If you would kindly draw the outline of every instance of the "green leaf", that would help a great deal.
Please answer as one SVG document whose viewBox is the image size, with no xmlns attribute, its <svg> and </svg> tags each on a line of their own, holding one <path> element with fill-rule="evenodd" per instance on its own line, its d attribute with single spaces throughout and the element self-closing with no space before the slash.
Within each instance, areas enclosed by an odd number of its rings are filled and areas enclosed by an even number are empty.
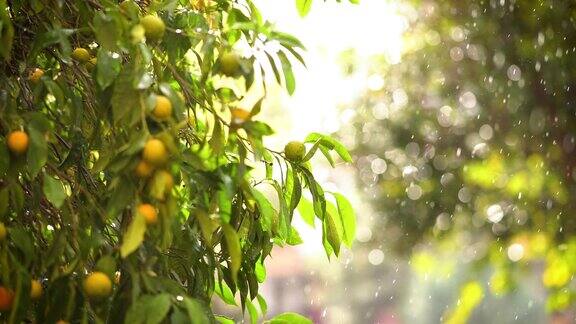
<svg viewBox="0 0 576 324">
<path fill-rule="evenodd" d="M 286 241 L 288 245 L 298 245 L 302 243 L 303 243 L 303 241 L 296 229 L 294 227 L 290 227 L 290 232 L 288 237 Z"/>
<path fill-rule="evenodd" d="M 128 68 L 126 66 L 121 72 L 115 83 L 111 101 L 112 107 L 112 112 L 114 123 L 118 124 L 122 121 L 129 118 L 130 116 L 128 124 L 132 125 L 133 122 L 138 120 L 142 113 L 142 109 L 144 109 L 143 103 L 140 92 L 134 88 L 132 76 Z M 126 127 L 126 123 L 122 126 Z"/>
<path fill-rule="evenodd" d="M 269 62 L 272 69 L 277 82 L 280 86 L 281 83 L 280 74 L 278 69 L 276 65 L 276 63 L 274 59 L 269 53 L 265 51 L 265 53 L 267 57 Z"/>
<path fill-rule="evenodd" d="M 228 224 L 222 224 L 222 228 L 226 242 L 227 251 L 230 256 L 231 260 L 231 266 L 232 276 L 235 282 L 237 281 L 237 274 L 241 266 L 241 262 L 242 254 L 240 245 L 240 241 L 238 235 L 234 229 Z"/>
<path fill-rule="evenodd" d="M 121 65 L 121 59 L 119 55 L 112 53 L 102 47 L 98 52 L 97 57 L 98 66 L 97 73 L 97 81 L 100 86 L 104 89 L 111 85 L 119 74 Z"/>
<path fill-rule="evenodd" d="M 5 187 L 1 189 L 0 190 L 0 218 L 3 218 L 6 214 L 8 212 L 9 204 L 10 192 L 9 187 Z"/>
<path fill-rule="evenodd" d="M 0 0 L 0 54 L 4 59 L 6 61 L 10 61 L 10 56 L 12 48 L 13 41 L 14 35 L 14 29 L 11 21 L 7 3 L 6 4 L 6 0 Z"/>
<path fill-rule="evenodd" d="M 17 227 L 12 227 L 9 232 L 11 242 L 13 242 L 16 247 L 21 251 L 24 258 L 23 265 L 27 265 L 35 254 L 34 251 L 34 240 L 30 232 L 24 228 L 19 226 Z"/>
<path fill-rule="evenodd" d="M 327 212 L 324 219 L 323 226 L 323 230 L 325 238 L 332 248 L 336 256 L 338 256 L 340 248 L 341 241 L 336 223 L 334 219 L 335 215 L 334 216 L 331 212 Z M 328 252 L 327 250 L 327 254 L 329 254 Z"/>
<path fill-rule="evenodd" d="M 168 294 L 161 294 L 157 295 L 143 295 L 135 302 L 131 306 L 126 315 L 125 322 L 135 324 L 157 324 L 162 323 L 164 319 L 170 310 L 171 306 L 171 296 Z"/>
<path fill-rule="evenodd" d="M 62 184 L 61 181 L 52 177 L 45 173 L 44 176 L 43 191 L 46 197 L 56 208 L 60 208 L 67 197 L 66 193 Z"/>
<path fill-rule="evenodd" d="M 2 138 L 0 138 L 0 177 L 4 176 L 8 170 L 10 165 L 10 156 L 5 140 Z"/>
<path fill-rule="evenodd" d="M 123 236 L 123 240 L 120 249 L 121 258 L 125 258 L 132 253 L 137 250 L 140 245 L 142 244 L 146 230 L 146 222 L 144 216 L 139 213 L 136 213 L 126 232 Z"/>
<path fill-rule="evenodd" d="M 312 227 L 315 227 L 315 219 L 314 208 L 312 204 L 309 200 L 305 198 L 301 198 L 299 203 L 297 209 L 302 219 L 308 224 Z"/>
<path fill-rule="evenodd" d="M 206 309 L 198 300 L 188 297 L 184 297 L 183 303 L 187 311 L 189 317 L 190 323 L 195 324 L 199 324 L 209 323 L 213 322 L 209 320 Z"/>
<path fill-rule="evenodd" d="M 265 281 L 266 277 L 266 269 L 264 264 L 259 260 L 255 263 L 255 267 L 254 271 L 256 276 L 256 278 L 259 283 L 263 283 Z"/>
<path fill-rule="evenodd" d="M 27 164 L 28 170 L 30 174 L 33 178 L 38 174 L 47 161 L 48 151 L 47 140 L 46 142 L 45 132 L 35 127 L 32 123 L 28 128 L 28 133 L 30 140 L 30 144 L 27 153 Z"/>
<path fill-rule="evenodd" d="M 235 322 L 234 320 L 222 315 L 216 315 L 215 317 L 218 322 L 218 323 L 223 324 L 235 324 Z"/>
<path fill-rule="evenodd" d="M 302 17 L 306 16 L 309 12 L 311 8 L 312 2 L 312 0 L 296 0 L 296 5 L 299 15 Z"/>
<path fill-rule="evenodd" d="M 105 273 L 108 277 L 113 278 L 114 278 L 116 271 L 117 267 L 116 260 L 113 256 L 109 255 L 105 255 L 99 259 L 95 267 L 96 270 Z"/>
<path fill-rule="evenodd" d="M 272 232 L 275 227 L 278 216 L 276 211 L 273 207 L 269 200 L 260 192 L 252 187 L 251 192 L 255 199 L 259 210 L 261 215 L 261 219 L 260 222 L 264 231 L 268 232 Z"/>
<path fill-rule="evenodd" d="M 343 229 L 343 242 L 350 248 L 355 238 L 356 224 L 356 219 L 353 207 L 352 206 L 345 196 L 338 193 L 332 193 L 335 198 L 337 203 L 338 211 L 341 221 Z"/>
<path fill-rule="evenodd" d="M 322 153 L 325 157 L 331 166 L 331 167 L 335 167 L 335 163 L 331 155 L 330 154 L 330 150 L 323 146 L 320 146 L 319 148 Z"/>
<path fill-rule="evenodd" d="M 278 56 L 280 59 L 282 66 L 285 84 L 285 86 L 289 94 L 291 95 L 294 93 L 296 85 L 296 81 L 293 73 L 292 66 L 290 62 L 286 56 L 282 51 L 278 51 Z"/>
<path fill-rule="evenodd" d="M 313 322 L 309 319 L 299 314 L 287 312 L 288 313 L 283 313 L 265 322 L 265 323 L 274 324 L 313 324 Z"/>
<path fill-rule="evenodd" d="M 224 281 L 216 281 L 215 283 L 214 292 L 227 304 L 236 306 L 237 304 L 233 294 L 231 290 L 228 286 Z"/>
<path fill-rule="evenodd" d="M 94 22 L 93 20 L 94 27 L 93 29 L 96 35 L 96 38 L 98 42 L 104 49 L 109 50 L 115 50 L 117 47 L 117 41 L 122 35 L 122 29 L 116 22 L 111 15 L 107 15 L 101 11 L 97 11 L 94 17 Z"/>
<path fill-rule="evenodd" d="M 345 162 L 352 162 L 352 158 L 349 153 L 345 146 L 338 141 L 333 138 L 332 137 L 317 133 L 311 133 L 306 137 L 305 142 L 307 143 L 311 143 L 315 142 L 319 140 L 321 141 L 321 145 L 325 147 L 330 150 L 334 150 Z"/>
<path fill-rule="evenodd" d="M 250 318 L 250 323 L 253 324 L 257 324 L 258 320 L 258 313 L 256 308 L 250 300 L 247 300 L 246 304 Z"/>
<path fill-rule="evenodd" d="M 264 316 L 267 312 L 268 307 L 266 301 L 264 297 L 260 295 L 258 295 L 257 298 L 261 312 Z"/>
<path fill-rule="evenodd" d="M 324 219 L 326 211 L 326 202 L 324 192 L 322 188 L 315 180 L 312 174 L 308 169 L 301 167 L 299 170 L 303 175 L 313 199 L 314 212 L 320 219 Z"/>
</svg>

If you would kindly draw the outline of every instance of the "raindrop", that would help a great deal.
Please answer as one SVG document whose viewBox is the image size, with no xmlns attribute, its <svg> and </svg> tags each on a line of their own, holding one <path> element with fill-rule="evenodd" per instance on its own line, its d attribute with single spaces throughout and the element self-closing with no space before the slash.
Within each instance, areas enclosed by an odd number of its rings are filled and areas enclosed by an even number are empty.
<svg viewBox="0 0 576 324">
<path fill-rule="evenodd" d="M 514 262 L 518 261 L 523 258 L 524 254 L 524 249 L 523 245 L 518 243 L 513 243 L 515 244 L 510 245 L 507 250 L 507 254 L 509 259 Z"/>
<path fill-rule="evenodd" d="M 494 223 L 499 223 L 497 222 L 501 221 L 504 216 L 504 212 L 502 208 L 499 204 L 495 204 L 490 206 L 489 206 L 486 211 L 487 216 L 488 220 Z"/>
<path fill-rule="evenodd" d="M 452 60 L 456 62 L 461 61 L 464 57 L 464 51 L 459 47 L 453 47 L 450 51 L 450 56 Z"/>
<path fill-rule="evenodd" d="M 371 167 L 372 171 L 376 174 L 381 174 L 385 173 L 387 169 L 387 165 L 386 161 L 380 158 L 375 158 L 371 163 Z"/>
<path fill-rule="evenodd" d="M 468 91 L 466 91 L 459 97 L 459 101 L 464 107 L 469 108 L 473 108 L 475 107 L 477 102 L 476 97 L 472 92 Z"/>
<path fill-rule="evenodd" d="M 378 249 L 374 249 L 370 251 L 368 255 L 368 261 L 373 265 L 379 265 L 383 262 L 384 258 L 384 254 L 382 250 Z"/>
<path fill-rule="evenodd" d="M 471 192 L 467 187 L 464 187 L 460 189 L 458 193 L 458 198 L 461 202 L 466 203 L 470 202 L 472 197 Z"/>
<path fill-rule="evenodd" d="M 407 196 L 412 200 L 418 200 L 422 195 L 422 190 L 420 186 L 415 184 L 411 183 L 409 187 L 406 190 Z"/>
<path fill-rule="evenodd" d="M 408 97 L 406 93 L 403 89 L 396 89 L 392 94 L 393 101 L 396 106 L 401 107 L 402 107 L 406 105 L 408 101 Z"/>
<path fill-rule="evenodd" d="M 510 65 L 507 71 L 507 75 L 510 80 L 515 81 L 519 81 L 521 78 L 521 71 L 519 67 L 515 65 Z"/>
<path fill-rule="evenodd" d="M 482 139 L 486 140 L 490 140 L 493 136 L 493 130 L 491 126 L 487 124 L 485 124 L 481 126 L 479 130 L 479 135 Z"/>
</svg>

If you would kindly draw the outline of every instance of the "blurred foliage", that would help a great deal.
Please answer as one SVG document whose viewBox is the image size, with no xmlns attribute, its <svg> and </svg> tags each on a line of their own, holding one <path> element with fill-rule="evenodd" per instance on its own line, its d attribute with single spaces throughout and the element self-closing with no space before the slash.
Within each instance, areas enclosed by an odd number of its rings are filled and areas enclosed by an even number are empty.
<svg viewBox="0 0 576 324">
<path fill-rule="evenodd" d="M 264 19 L 252 1 L 206 0 L 123 1 L 101 0 L 0 0 L 0 321 L 11 323 L 29 322 L 42 323 L 184 323 L 233 322 L 212 312 L 210 305 L 214 295 L 250 314 L 252 324 L 265 315 L 268 306 L 258 291 L 267 274 L 264 263 L 274 244 L 281 246 L 301 243 L 299 233 L 291 226 L 293 214 L 305 192 L 310 191 L 311 207 L 302 217 L 321 220 L 327 256 L 338 254 L 342 242 L 349 246 L 354 238 L 354 214 L 347 199 L 334 192 L 336 206 L 326 199 L 324 189 L 316 182 L 309 161 L 318 150 L 333 163 L 337 155 L 351 163 L 350 155 L 340 143 L 330 137 L 314 133 L 299 145 L 298 159 L 290 159 L 294 154 L 267 149 L 262 139 L 274 133 L 270 126 L 257 119 L 264 99 L 249 101 L 247 93 L 254 88 L 267 89 L 263 80 L 273 79 L 291 94 L 296 86 L 291 64 L 303 64 L 300 40 L 277 30 Z M 310 323 L 306 318 L 289 312 L 269 321 L 273 323 Z"/>
<path fill-rule="evenodd" d="M 372 202 L 375 212 L 371 244 L 377 247 L 384 242 L 403 255 L 424 249 L 428 242 L 442 243 L 435 247 L 461 255 L 466 263 L 493 268 L 494 274 L 488 285 L 477 283 L 464 285 L 458 307 L 450 313 L 448 322 L 464 322 L 484 291 L 500 295 L 515 288 L 514 273 L 526 268 L 539 269 L 543 263 L 542 284 L 549 290 L 548 311 L 565 309 L 573 303 L 572 279 L 576 271 L 576 221 L 574 217 L 576 188 L 576 75 L 573 70 L 576 63 L 576 4 L 571 1 L 423 1 L 401 2 L 400 13 L 408 20 L 401 62 L 388 63 L 384 57 L 374 58 L 370 65 L 369 77 L 377 82 L 357 100 L 353 130 L 343 129 L 340 137 L 354 149 L 359 183 Z M 411 261 L 416 268 L 434 267 L 434 260 L 417 253 Z M 354 61 L 345 63 L 347 72 L 354 73 Z M 467 294 L 471 295 L 469 304 L 463 305 Z"/>
</svg>

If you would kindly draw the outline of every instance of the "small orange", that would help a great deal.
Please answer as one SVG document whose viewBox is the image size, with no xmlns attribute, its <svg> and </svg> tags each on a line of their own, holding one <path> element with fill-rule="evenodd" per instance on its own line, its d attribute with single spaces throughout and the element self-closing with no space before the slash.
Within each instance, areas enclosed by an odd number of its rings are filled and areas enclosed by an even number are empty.
<svg viewBox="0 0 576 324">
<path fill-rule="evenodd" d="M 164 96 L 160 95 L 156 95 L 156 104 L 153 111 L 152 112 L 154 116 L 155 117 L 160 120 L 165 120 L 167 119 L 171 116 L 172 112 L 172 104 L 168 98 Z"/>
<path fill-rule="evenodd" d="M 158 215 L 155 207 L 150 204 L 144 203 L 145 204 L 140 204 L 137 208 L 138 213 L 139 213 L 144 216 L 145 220 L 146 220 L 146 224 L 151 225 L 157 223 L 158 219 Z"/>
<path fill-rule="evenodd" d="M 59 320 L 55 323 L 58 324 L 68 324 L 70 323 L 64 320 Z"/>
<path fill-rule="evenodd" d="M 33 300 L 37 300 L 41 298 L 43 293 L 43 288 L 39 280 L 33 280 L 31 281 L 31 285 L 30 298 Z"/>
<path fill-rule="evenodd" d="M 22 154 L 26 152 L 29 144 L 29 138 L 26 132 L 22 131 L 13 131 L 8 135 L 7 140 L 7 144 L 10 151 L 15 154 L 18 155 Z"/>
<path fill-rule="evenodd" d="M 107 275 L 102 272 L 97 272 L 97 271 L 88 275 L 84 281 L 84 291 L 88 297 L 96 299 L 107 297 L 111 294 L 112 290 L 112 283 L 110 279 Z"/>
<path fill-rule="evenodd" d="M 244 109 L 238 108 L 232 108 L 231 111 L 232 119 L 232 123 L 235 124 L 241 124 L 249 120 L 251 112 Z"/>
<path fill-rule="evenodd" d="M 9 311 L 12 307 L 12 306 L 14 299 L 14 293 L 11 289 L 1 286 L 0 287 L 0 312 L 2 312 Z"/>
<path fill-rule="evenodd" d="M 43 70 L 39 68 L 34 68 L 30 73 L 28 78 L 31 82 L 35 83 L 39 82 L 41 78 L 44 74 L 44 72 Z"/>
<path fill-rule="evenodd" d="M 136 175 L 140 178 L 147 178 L 151 175 L 153 171 L 153 167 L 145 161 L 141 160 L 137 165 L 135 169 L 135 171 Z"/>
<path fill-rule="evenodd" d="M 75 48 L 72 53 L 71 56 L 73 59 L 78 61 L 81 63 L 85 63 L 89 61 L 90 59 L 90 54 L 88 50 L 84 48 L 80 47 L 79 48 Z"/>
<path fill-rule="evenodd" d="M 168 155 L 167 149 L 162 141 L 158 139 L 151 139 L 146 142 L 143 151 L 143 160 L 152 165 L 159 165 L 163 164 L 167 161 Z"/>
</svg>

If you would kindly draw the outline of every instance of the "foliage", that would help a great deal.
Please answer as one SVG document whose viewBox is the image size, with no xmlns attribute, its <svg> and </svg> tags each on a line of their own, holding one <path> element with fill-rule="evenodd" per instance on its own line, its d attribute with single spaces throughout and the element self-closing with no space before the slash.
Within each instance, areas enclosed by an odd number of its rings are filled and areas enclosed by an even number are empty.
<svg viewBox="0 0 576 324">
<path fill-rule="evenodd" d="M 343 141 L 354 145 L 359 180 L 377 212 L 371 244 L 390 243 L 398 253 L 406 254 L 424 249 L 428 242 L 437 242 L 436 249 L 448 248 L 484 269 L 486 265 L 494 271 L 494 285 L 490 285 L 490 292 L 500 294 L 513 288 L 516 275 L 527 269 L 538 269 L 539 262 L 546 261 L 541 283 L 549 290 L 549 310 L 553 311 L 573 305 L 572 277 L 576 272 L 576 261 L 570 252 L 576 247 L 576 223 L 572 214 L 575 207 L 575 133 L 576 75 L 572 71 L 576 62 L 573 54 L 576 38 L 575 5 L 570 2 L 555 2 L 545 6 L 539 1 L 414 1 L 403 7 L 408 21 L 402 58 L 399 64 L 389 64 L 382 58 L 374 59 L 369 73 L 382 76 L 384 86 L 367 92 L 357 101 L 357 115 L 352 136 L 342 133 Z M 453 312 L 465 320 L 471 311 L 461 310 Z"/>
<path fill-rule="evenodd" d="M 0 0 L 0 225 L 0 284 L 1 321 L 51 323 L 61 320 L 86 323 L 186 323 L 227 322 L 226 317 L 214 315 L 209 305 L 214 295 L 249 312 L 253 322 L 266 313 L 266 303 L 257 291 L 265 276 L 264 261 L 274 245 L 299 244 L 301 238 L 290 223 L 305 191 L 310 191 L 314 208 L 302 217 L 322 222 L 327 255 L 338 254 L 341 243 L 352 244 L 355 219 L 349 202 L 336 193 L 337 209 L 331 209 L 308 161 L 318 148 L 333 162 L 332 150 L 349 162 L 351 158 L 341 144 L 328 137 L 315 134 L 309 138 L 310 150 L 302 161 L 286 160 L 284 153 L 265 148 L 263 138 L 274 133 L 269 125 L 256 119 L 264 100 L 250 103 L 245 94 L 253 88 L 271 86 L 262 83 L 270 73 L 291 93 L 296 89 L 291 63 L 304 63 L 300 53 L 304 48 L 299 40 L 266 22 L 252 1 L 206 0 L 125 1 L 99 0 L 40 1 Z M 294 313 L 270 320 L 277 323 L 307 321 Z M 41 281 L 42 292 L 38 299 L 38 287 L 33 280 Z M 16 131 L 23 131 L 26 136 L 9 137 Z M 255 170 L 266 170 L 262 178 L 257 178 Z"/>
</svg>

